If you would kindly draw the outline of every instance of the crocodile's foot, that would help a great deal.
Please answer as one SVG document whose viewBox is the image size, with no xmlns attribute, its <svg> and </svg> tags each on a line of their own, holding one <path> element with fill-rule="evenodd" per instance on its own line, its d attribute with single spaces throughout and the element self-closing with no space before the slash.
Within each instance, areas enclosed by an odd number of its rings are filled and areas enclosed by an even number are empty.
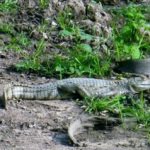
<svg viewBox="0 0 150 150">
<path fill-rule="evenodd" d="M 61 85 L 58 86 L 58 90 L 59 89 L 68 93 L 76 93 L 80 95 L 80 96 L 87 97 L 91 97 L 90 93 L 86 90 L 87 89 L 78 84 L 72 83 L 71 82 L 71 86 Z"/>
<path fill-rule="evenodd" d="M 79 118 L 75 119 L 71 122 L 69 127 L 68 130 L 68 134 L 73 143 L 78 146 L 86 146 L 86 143 L 84 142 L 80 142 L 76 139 L 75 135 L 76 136 L 79 134 L 84 133 L 82 132 L 86 131 L 91 128 L 98 130 L 95 128 L 99 127 L 99 129 L 102 128 L 100 129 L 107 128 L 109 126 L 111 128 L 116 125 L 118 125 L 122 123 L 122 121 L 120 119 L 116 118 L 101 117 L 95 116 L 91 116 L 93 117 L 83 118 Z"/>
</svg>

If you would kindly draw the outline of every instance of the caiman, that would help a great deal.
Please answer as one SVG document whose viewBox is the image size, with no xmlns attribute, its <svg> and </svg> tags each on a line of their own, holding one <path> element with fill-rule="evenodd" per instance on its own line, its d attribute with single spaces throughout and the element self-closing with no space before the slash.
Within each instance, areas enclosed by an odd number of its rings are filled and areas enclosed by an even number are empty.
<svg viewBox="0 0 150 150">
<path fill-rule="evenodd" d="M 68 99 L 80 96 L 81 97 L 91 97 L 100 98 L 105 96 L 109 96 L 117 94 L 130 94 L 139 93 L 139 92 L 150 88 L 150 79 L 146 78 L 139 77 L 135 77 L 133 78 L 117 80 L 93 79 L 95 78 L 70 78 L 56 81 L 44 84 L 35 85 L 15 84 L 8 84 L 4 87 L 3 100 L 4 107 L 6 107 L 6 104 L 7 100 L 13 99 L 17 99 L 40 100 L 49 100 L 64 99 Z"/>
</svg>

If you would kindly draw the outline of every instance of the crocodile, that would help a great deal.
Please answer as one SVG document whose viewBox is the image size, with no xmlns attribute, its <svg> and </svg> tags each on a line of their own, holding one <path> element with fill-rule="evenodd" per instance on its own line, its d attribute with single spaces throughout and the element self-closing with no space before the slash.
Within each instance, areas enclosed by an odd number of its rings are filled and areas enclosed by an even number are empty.
<svg viewBox="0 0 150 150">
<path fill-rule="evenodd" d="M 56 81 L 48 83 L 35 85 L 15 84 L 8 84 L 4 87 L 3 98 L 3 104 L 6 109 L 6 106 L 7 100 L 15 99 L 40 100 L 49 100 L 64 99 L 68 99 L 78 97 L 91 97 L 100 98 L 106 96 L 111 96 L 117 94 L 130 94 L 139 93 L 139 92 L 150 88 L 150 79 L 146 78 L 138 77 L 134 77 L 134 78 L 115 80 L 100 79 L 88 78 L 70 78 Z"/>
</svg>

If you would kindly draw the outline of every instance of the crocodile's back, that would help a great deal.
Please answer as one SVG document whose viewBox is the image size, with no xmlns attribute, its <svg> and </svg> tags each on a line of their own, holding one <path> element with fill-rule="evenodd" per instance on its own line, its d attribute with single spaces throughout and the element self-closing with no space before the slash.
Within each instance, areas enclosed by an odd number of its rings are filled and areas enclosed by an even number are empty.
<svg viewBox="0 0 150 150">
<path fill-rule="evenodd" d="M 60 80 L 56 81 L 58 85 L 65 84 L 66 86 L 71 84 L 71 83 L 79 85 L 85 87 L 101 87 L 113 85 L 117 84 L 118 80 L 117 81 L 116 79 L 116 83 L 115 80 L 98 79 L 90 78 L 67 78 L 69 79 Z"/>
</svg>

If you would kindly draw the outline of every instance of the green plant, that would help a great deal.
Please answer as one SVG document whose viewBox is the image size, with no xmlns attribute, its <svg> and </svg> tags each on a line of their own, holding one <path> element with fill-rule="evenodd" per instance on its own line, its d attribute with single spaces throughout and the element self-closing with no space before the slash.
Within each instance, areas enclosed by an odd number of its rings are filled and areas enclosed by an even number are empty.
<svg viewBox="0 0 150 150">
<path fill-rule="evenodd" d="M 10 34 L 13 32 L 13 28 L 12 23 L 7 24 L 3 23 L 1 23 L 0 26 L 0 32 Z"/>
<path fill-rule="evenodd" d="M 89 44 L 82 43 L 72 47 L 72 49 L 67 50 L 66 55 L 59 55 L 54 56 L 54 60 L 53 60 L 51 65 L 54 71 L 59 73 L 61 77 L 65 75 L 74 76 L 78 75 L 76 76 L 86 75 L 90 77 L 93 76 L 103 76 L 109 69 L 110 60 L 108 59 L 107 59 L 103 61 L 99 55 L 92 51 L 92 49 Z"/>
<path fill-rule="evenodd" d="M 31 69 L 35 71 L 39 71 L 42 70 L 42 67 L 39 61 L 38 60 L 39 55 L 41 54 L 45 44 L 42 38 L 37 44 L 35 52 L 32 53 L 34 54 L 27 54 L 22 51 L 24 50 L 19 49 L 20 51 L 18 52 L 22 53 L 23 57 L 24 55 L 25 60 L 17 63 L 16 62 L 15 66 L 17 70 L 23 70 L 21 69 L 26 70 Z"/>
<path fill-rule="evenodd" d="M 15 45 L 26 46 L 30 44 L 30 41 L 24 32 L 20 32 L 22 33 L 17 33 L 16 36 L 12 37 L 11 36 L 10 45 Z"/>
<path fill-rule="evenodd" d="M 72 21 L 72 14 L 70 9 L 64 9 L 66 10 L 62 11 L 59 12 L 57 18 L 56 16 L 56 20 L 58 24 L 61 29 L 59 32 L 59 35 L 70 36 L 74 36 L 74 39 L 77 44 L 78 44 L 78 41 L 79 43 L 81 39 L 84 40 L 91 40 L 94 36 L 85 33 L 84 30 L 80 29 L 78 25 L 74 24 Z"/>
<path fill-rule="evenodd" d="M 23 57 L 25 57 L 25 60 L 16 64 L 15 66 L 16 66 L 18 70 L 23 69 L 32 69 L 35 71 L 41 71 L 44 73 L 49 74 L 52 76 L 57 75 L 61 78 L 65 76 L 77 76 L 86 75 L 90 77 L 93 76 L 102 76 L 107 72 L 109 71 L 110 59 L 102 60 L 99 55 L 92 51 L 92 49 L 90 45 L 83 43 L 79 44 L 66 51 L 66 54 L 54 54 L 47 60 L 45 59 L 44 61 L 40 62 L 40 54 L 42 53 L 41 48 L 41 47 L 38 49 L 31 55 L 32 54 Z M 30 64 L 33 63 L 33 65 Z"/>
<path fill-rule="evenodd" d="M 69 47 L 63 47 L 59 46 L 59 49 L 61 49 L 63 53 L 55 54 L 51 54 L 51 56 L 47 59 L 40 61 L 41 59 L 40 55 L 37 56 L 34 62 L 37 66 L 33 67 L 35 65 L 31 65 L 33 57 L 31 55 L 29 58 L 25 58 L 25 61 L 16 64 L 17 69 L 29 69 L 29 67 L 35 71 L 37 67 L 37 72 L 41 72 L 41 71 L 46 74 L 48 74 L 52 76 L 59 76 L 59 78 L 62 78 L 68 76 L 78 76 L 85 75 L 89 77 L 94 76 L 102 76 L 107 73 L 109 72 L 110 62 L 110 58 L 106 57 L 102 59 L 100 55 L 96 52 L 94 51 L 90 45 L 85 42 L 85 43 L 82 41 L 90 41 L 94 36 L 91 35 L 84 32 L 84 30 L 80 29 L 78 25 L 75 26 L 75 25 L 71 23 L 71 19 L 72 17 L 69 9 L 64 10 L 66 11 L 60 11 L 56 19 L 57 23 L 58 23 L 58 27 L 60 30 L 58 35 L 60 36 L 64 36 L 69 39 L 70 36 L 72 36 L 72 45 Z M 46 25 L 43 23 L 44 26 L 41 27 L 43 27 Z"/>
<path fill-rule="evenodd" d="M 148 140 L 147 144 L 150 145 L 150 133 L 148 129 L 148 133 L 147 136 Z"/>
<path fill-rule="evenodd" d="M 100 99 L 95 98 L 91 98 L 91 99 L 85 97 L 84 102 L 83 100 L 83 105 L 87 106 L 86 107 L 85 111 L 89 113 L 95 112 L 93 113 L 98 113 L 102 111 L 106 111 L 105 110 L 110 112 L 112 113 L 116 113 L 116 109 L 117 111 L 122 109 L 119 109 L 123 107 L 121 105 L 123 104 L 119 103 L 124 99 L 125 99 L 125 96 L 123 95 L 116 95 L 112 97 L 106 96 Z"/>
<path fill-rule="evenodd" d="M 7 36 L 11 36 L 9 35 L 13 33 L 13 28 L 11 23 L 10 23 L 6 25 L 4 24 L 6 23 L 1 23 L 0 26 L 0 33 L 2 33 L 6 35 Z M 1 38 L 0 41 L 0 47 L 1 45 L 0 50 L 7 50 L 8 47 L 7 46 Z"/>
<path fill-rule="evenodd" d="M 10 10 L 10 11 L 14 9 L 16 9 L 17 5 L 17 1 L 15 0 L 5 0 L 2 2 L 0 2 L 0 9 L 1 11 L 5 11 Z"/>
<path fill-rule="evenodd" d="M 129 57 L 133 59 L 136 59 L 141 58 L 144 52 L 149 50 L 149 41 L 148 43 L 145 39 L 146 35 L 143 31 L 143 33 L 139 32 L 141 27 L 145 29 L 150 31 L 150 29 L 147 24 L 145 16 L 142 14 L 142 10 L 144 10 L 140 7 L 135 5 L 131 5 L 127 7 L 123 7 L 116 11 L 116 14 L 117 18 L 121 18 L 119 20 L 120 23 L 120 20 L 123 20 L 120 28 L 117 27 L 117 23 L 112 25 L 114 30 L 114 48 L 116 49 L 117 59 L 121 61 L 122 57 L 125 59 Z"/>
<path fill-rule="evenodd" d="M 66 30 L 72 32 L 73 29 L 73 25 L 71 21 L 72 17 L 71 10 L 70 9 L 66 9 L 62 11 L 59 11 L 58 16 L 57 15 L 56 20 L 61 29 Z"/>
<path fill-rule="evenodd" d="M 23 55 L 23 53 L 22 49 L 27 46 L 31 43 L 27 36 L 24 32 L 19 33 L 15 33 L 13 28 L 10 28 L 10 29 L 7 27 L 4 28 L 6 29 L 1 29 L 6 32 L 8 37 L 10 40 L 8 44 L 6 46 L 6 43 L 3 47 L 3 50 L 9 51 L 7 50 L 12 49 L 16 52 L 22 53 Z M 11 35 L 11 33 L 13 33 L 14 31 L 14 35 Z"/>
<path fill-rule="evenodd" d="M 150 107 L 148 104 L 147 106 L 147 101 L 143 98 L 143 94 L 141 93 L 142 96 L 141 96 L 139 100 L 137 100 L 133 98 L 127 99 L 127 97 L 123 95 L 116 95 L 112 97 L 109 97 L 107 96 L 101 99 L 90 98 L 92 99 L 87 98 L 82 102 L 81 102 L 85 107 L 85 111 L 89 113 L 97 113 L 95 114 L 105 111 L 103 112 L 107 112 L 107 114 L 115 116 L 117 115 L 118 116 L 123 120 L 127 117 L 134 117 L 137 121 L 138 124 L 139 122 L 139 127 L 141 127 L 141 126 L 146 128 L 149 127 L 150 123 L 150 115 L 149 110 L 150 112 Z"/>
<path fill-rule="evenodd" d="M 41 9 L 42 8 L 46 8 L 48 5 L 49 0 L 39 0 L 40 2 Z"/>
</svg>

